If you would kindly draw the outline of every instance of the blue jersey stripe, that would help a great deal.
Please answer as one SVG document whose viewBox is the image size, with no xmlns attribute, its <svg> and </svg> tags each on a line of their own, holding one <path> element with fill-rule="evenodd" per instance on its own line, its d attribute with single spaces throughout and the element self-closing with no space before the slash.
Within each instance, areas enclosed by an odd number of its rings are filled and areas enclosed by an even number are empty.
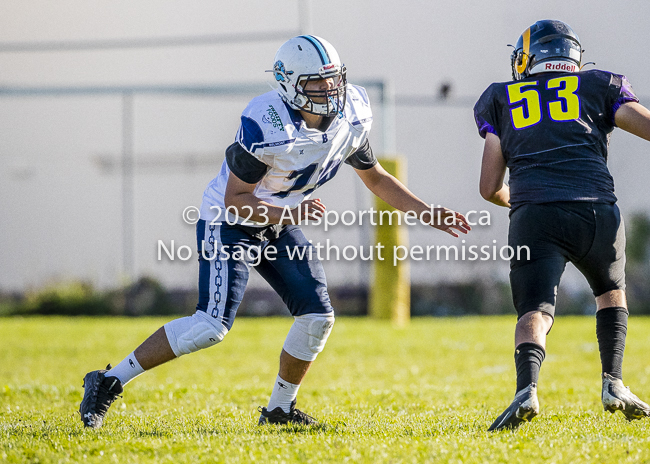
<svg viewBox="0 0 650 464">
<path fill-rule="evenodd" d="M 330 60 L 326 50 L 320 42 L 314 37 L 309 35 L 299 36 L 304 38 L 310 42 L 318 50 L 323 65 L 329 64 Z"/>
<path fill-rule="evenodd" d="M 357 125 L 370 121 L 372 121 L 372 118 L 364 118 L 366 119 L 358 120 L 352 122 L 353 127 L 355 125 Z"/>
<path fill-rule="evenodd" d="M 257 143 L 253 143 L 250 150 L 250 153 L 252 153 L 258 148 L 262 148 L 279 146 L 293 143 L 297 140 L 294 138 L 295 139 L 291 139 L 274 142 L 262 143 L 263 142 Z"/>
</svg>

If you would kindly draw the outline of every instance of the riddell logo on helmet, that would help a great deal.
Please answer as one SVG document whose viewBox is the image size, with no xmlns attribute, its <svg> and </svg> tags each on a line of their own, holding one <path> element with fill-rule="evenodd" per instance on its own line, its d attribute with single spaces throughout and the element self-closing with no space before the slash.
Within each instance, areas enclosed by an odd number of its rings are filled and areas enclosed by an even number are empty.
<svg viewBox="0 0 650 464">
<path fill-rule="evenodd" d="M 549 71 L 560 71 L 573 72 L 576 70 L 577 66 L 573 64 L 553 62 L 550 62 L 545 64 L 544 70 Z"/>
</svg>

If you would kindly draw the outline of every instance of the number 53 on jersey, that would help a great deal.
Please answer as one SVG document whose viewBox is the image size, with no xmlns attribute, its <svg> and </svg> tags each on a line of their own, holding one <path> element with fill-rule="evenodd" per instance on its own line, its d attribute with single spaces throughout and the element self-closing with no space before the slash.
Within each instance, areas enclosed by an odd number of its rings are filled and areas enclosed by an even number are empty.
<svg viewBox="0 0 650 464">
<path fill-rule="evenodd" d="M 545 87 L 550 90 L 554 90 L 552 100 L 543 103 L 538 81 L 512 83 L 507 86 L 507 93 L 513 127 L 518 131 L 538 124 L 545 117 L 558 122 L 575 120 L 580 118 L 580 101 L 577 93 L 580 83 L 579 76 L 571 75 L 555 78 L 547 81 Z"/>
</svg>

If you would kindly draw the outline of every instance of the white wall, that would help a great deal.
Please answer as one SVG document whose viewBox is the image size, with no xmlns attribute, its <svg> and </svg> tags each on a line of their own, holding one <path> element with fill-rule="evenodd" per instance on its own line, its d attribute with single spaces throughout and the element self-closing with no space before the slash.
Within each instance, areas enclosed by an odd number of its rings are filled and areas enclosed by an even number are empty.
<svg viewBox="0 0 650 464">
<path fill-rule="evenodd" d="M 97 161 L 99 156 L 118 162 L 121 151 L 121 100 L 117 97 L 79 96 L 75 97 L 0 97 L 0 290 L 20 290 L 37 287 L 55 280 L 84 279 L 104 288 L 120 284 L 122 255 L 120 170 L 103 171 Z M 625 9 L 605 0 L 525 3 L 513 1 L 457 2 L 406 1 L 397 3 L 384 0 L 352 2 L 311 2 L 312 32 L 333 42 L 348 67 L 350 80 L 385 79 L 392 82 L 398 96 L 435 95 L 441 82 L 448 81 L 453 85 L 452 97 L 475 99 L 493 81 L 510 79 L 508 46 L 536 19 L 555 18 L 569 22 L 582 39 L 586 61 L 597 61 L 597 67 L 626 74 L 640 96 L 650 95 L 650 66 L 645 59 L 650 2 L 625 2 Z M 136 213 L 135 252 L 136 273 L 153 275 L 172 287 L 194 287 L 196 280 L 196 260 L 170 263 L 156 260 L 157 240 L 194 246 L 194 229 L 181 221 L 183 207 L 200 204 L 202 190 L 218 170 L 225 148 L 233 139 L 246 98 L 139 96 L 135 98 Z M 82 1 L 0 2 L 0 43 L 170 37 L 299 29 L 298 1 L 211 2 L 205 1 L 86 2 Z M 0 52 L 0 86 L 223 84 L 265 81 L 280 39 L 268 42 L 147 49 L 40 52 Z M 397 107 L 396 114 L 396 149 L 408 159 L 408 186 L 426 201 L 464 211 L 485 209 L 491 212 L 492 226 L 476 229 L 465 245 L 506 244 L 507 212 L 486 203 L 479 197 L 477 188 L 482 140 L 477 136 L 470 105 L 455 107 Z M 648 144 L 618 131 L 611 139 L 610 164 L 623 212 L 649 211 L 650 184 L 646 181 Z M 412 279 L 417 282 L 474 278 L 507 278 L 507 263 L 413 263 Z M 323 188 L 321 196 L 331 210 L 368 209 L 371 200 L 349 167 Z M 367 243 L 369 230 L 339 226 L 327 234 L 315 227 L 306 230 L 315 241 L 329 238 L 340 246 Z M 330 284 L 365 282 L 368 267 L 358 262 L 326 263 Z M 410 245 L 452 244 L 454 240 L 422 227 L 410 228 Z M 187 157 L 214 158 L 214 165 L 142 167 L 142 161 Z M 586 284 L 571 270 L 565 281 L 580 289 Z M 379 132 L 371 140 L 375 147 L 382 146 Z"/>
</svg>

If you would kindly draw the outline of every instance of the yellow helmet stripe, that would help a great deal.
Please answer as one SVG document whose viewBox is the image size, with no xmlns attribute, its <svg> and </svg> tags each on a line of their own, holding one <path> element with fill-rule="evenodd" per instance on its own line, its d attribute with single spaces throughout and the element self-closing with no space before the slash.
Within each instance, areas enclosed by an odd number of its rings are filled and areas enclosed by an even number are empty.
<svg viewBox="0 0 650 464">
<path fill-rule="evenodd" d="M 518 74 L 523 74 L 526 69 L 528 64 L 530 45 L 530 27 L 522 34 L 523 38 L 523 42 L 522 59 L 521 64 L 516 66 L 516 70 Z"/>
</svg>

